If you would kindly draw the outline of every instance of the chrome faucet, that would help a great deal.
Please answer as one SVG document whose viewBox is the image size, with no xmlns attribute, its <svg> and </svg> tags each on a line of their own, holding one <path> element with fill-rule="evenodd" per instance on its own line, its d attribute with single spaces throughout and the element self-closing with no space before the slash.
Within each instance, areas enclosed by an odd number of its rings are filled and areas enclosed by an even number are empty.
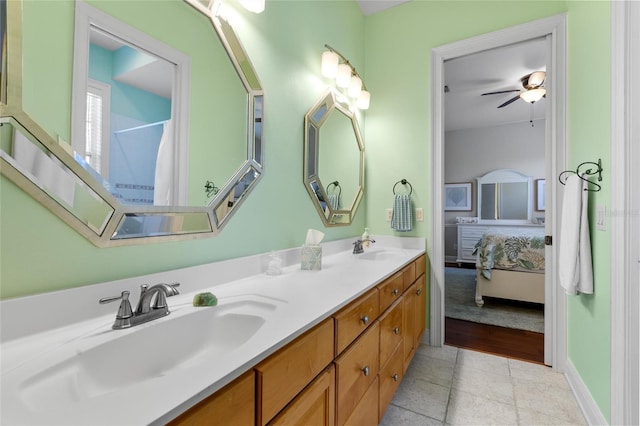
<svg viewBox="0 0 640 426">
<path fill-rule="evenodd" d="M 375 240 L 371 239 L 358 239 L 353 243 L 354 247 L 353 254 L 362 254 L 364 251 L 363 246 L 363 242 L 367 241 L 371 243 L 371 244 L 375 243 Z"/>
<path fill-rule="evenodd" d="M 149 288 L 146 284 L 141 285 L 141 291 L 138 303 L 135 312 L 132 309 L 129 299 L 130 291 L 123 291 L 120 296 L 104 298 L 100 299 L 98 303 L 103 304 L 121 300 L 121 302 L 112 329 L 123 329 L 128 328 L 160 318 L 170 314 L 165 298 L 179 294 L 177 287 L 181 284 L 177 283 L 168 284 L 160 283 Z"/>
</svg>

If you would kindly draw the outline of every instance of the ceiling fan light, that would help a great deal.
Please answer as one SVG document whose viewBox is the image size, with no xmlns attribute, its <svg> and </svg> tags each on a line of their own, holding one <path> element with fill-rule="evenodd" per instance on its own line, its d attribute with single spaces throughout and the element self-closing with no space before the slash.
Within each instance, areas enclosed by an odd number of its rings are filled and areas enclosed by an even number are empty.
<svg viewBox="0 0 640 426">
<path fill-rule="evenodd" d="M 542 88 L 538 88 L 534 89 L 531 89 L 521 93 L 520 98 L 529 103 L 534 103 L 541 99 L 546 93 L 546 89 Z"/>
<path fill-rule="evenodd" d="M 543 71 L 538 71 L 531 73 L 529 77 L 528 76 L 528 81 L 527 83 L 529 87 L 533 87 L 536 88 L 542 85 L 545 79 L 546 75 L 547 74 Z"/>
</svg>

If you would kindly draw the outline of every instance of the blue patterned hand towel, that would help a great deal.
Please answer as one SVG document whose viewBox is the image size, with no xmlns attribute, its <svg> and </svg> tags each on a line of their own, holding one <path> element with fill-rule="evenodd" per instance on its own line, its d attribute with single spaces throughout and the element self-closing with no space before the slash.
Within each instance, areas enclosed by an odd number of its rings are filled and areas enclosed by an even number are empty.
<svg viewBox="0 0 640 426">
<path fill-rule="evenodd" d="M 331 207 L 334 210 L 338 210 L 340 206 L 340 198 L 339 194 L 330 194 L 332 195 L 328 195 L 330 208 Z"/>
<path fill-rule="evenodd" d="M 406 194 L 399 194 L 395 196 L 394 205 L 391 223 L 391 228 L 397 231 L 401 232 L 412 231 L 413 219 L 411 201 L 410 195 Z"/>
</svg>

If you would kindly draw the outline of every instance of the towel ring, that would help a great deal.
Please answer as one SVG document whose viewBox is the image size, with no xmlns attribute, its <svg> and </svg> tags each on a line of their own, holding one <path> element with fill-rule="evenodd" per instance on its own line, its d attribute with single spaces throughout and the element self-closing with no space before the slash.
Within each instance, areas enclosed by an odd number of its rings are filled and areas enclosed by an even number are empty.
<svg viewBox="0 0 640 426">
<path fill-rule="evenodd" d="M 405 179 L 399 180 L 401 181 L 396 182 L 393 188 L 393 192 L 394 196 L 396 194 L 395 189 L 396 191 L 396 186 L 399 184 L 405 185 L 409 185 L 410 191 L 408 195 L 411 195 L 412 193 L 412 185 Z"/>
<path fill-rule="evenodd" d="M 327 192 L 328 192 L 330 187 L 333 185 L 337 188 L 338 192 L 338 196 L 340 197 L 341 193 L 341 189 L 340 185 L 338 181 L 333 181 L 335 182 L 331 182 L 327 187 Z"/>
</svg>

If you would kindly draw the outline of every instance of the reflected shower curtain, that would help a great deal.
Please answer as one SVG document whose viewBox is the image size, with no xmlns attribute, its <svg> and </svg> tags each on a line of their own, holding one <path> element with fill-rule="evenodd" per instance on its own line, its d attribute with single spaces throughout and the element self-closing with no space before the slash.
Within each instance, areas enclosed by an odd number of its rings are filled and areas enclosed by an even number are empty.
<svg viewBox="0 0 640 426">
<path fill-rule="evenodd" d="M 173 168 L 173 157 L 174 147 L 173 128 L 172 121 L 169 120 L 164 123 L 163 132 L 158 150 L 155 173 L 154 205 L 160 206 L 173 205 L 172 198 L 174 195 L 172 192 L 174 171 Z"/>
</svg>

